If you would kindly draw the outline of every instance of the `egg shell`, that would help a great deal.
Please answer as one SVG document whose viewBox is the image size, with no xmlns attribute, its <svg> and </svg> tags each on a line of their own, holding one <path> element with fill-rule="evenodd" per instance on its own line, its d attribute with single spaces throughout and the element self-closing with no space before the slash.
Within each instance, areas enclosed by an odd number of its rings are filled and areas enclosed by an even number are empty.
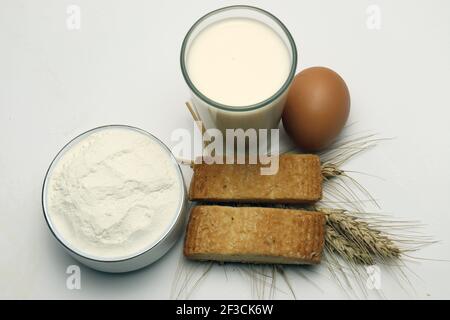
<svg viewBox="0 0 450 320">
<path fill-rule="evenodd" d="M 348 88 L 345 82 L 337 73 L 330 69 L 323 67 L 313 67 L 304 70 L 296 75 L 288 93 L 287 101 L 283 112 L 282 119 L 284 127 L 297 146 L 305 150 L 312 151 L 317 151 L 328 147 L 339 134 L 343 128 L 348 118 L 350 110 L 350 96 Z"/>
</svg>

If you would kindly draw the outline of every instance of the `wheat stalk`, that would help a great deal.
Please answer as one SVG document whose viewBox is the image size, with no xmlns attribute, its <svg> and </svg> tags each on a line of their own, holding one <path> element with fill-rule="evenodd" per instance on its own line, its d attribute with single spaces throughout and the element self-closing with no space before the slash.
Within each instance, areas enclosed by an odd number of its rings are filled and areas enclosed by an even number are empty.
<svg viewBox="0 0 450 320">
<path fill-rule="evenodd" d="M 325 225 L 325 245 L 330 251 L 334 252 L 343 257 L 348 261 L 358 264 L 369 265 L 373 265 L 374 261 L 373 257 L 367 252 L 344 237 L 336 230 L 330 225 Z"/>
<path fill-rule="evenodd" d="M 387 235 L 372 227 L 367 222 L 348 213 L 344 210 L 338 209 L 333 209 L 319 208 L 318 210 L 326 214 L 327 231 L 332 230 L 343 239 L 351 246 L 355 249 L 367 253 L 373 257 L 384 261 L 401 258 L 402 250 Z M 337 241 L 335 233 L 329 238 L 332 240 Z M 353 256 L 349 256 L 350 260 L 354 260 Z M 345 254 L 340 254 L 345 258 L 347 258 Z"/>
<path fill-rule="evenodd" d="M 343 174 L 344 172 L 343 170 L 339 169 L 337 165 L 330 163 L 323 163 L 322 166 L 321 170 L 322 172 L 322 176 L 327 180 L 331 178 L 339 176 Z"/>
</svg>

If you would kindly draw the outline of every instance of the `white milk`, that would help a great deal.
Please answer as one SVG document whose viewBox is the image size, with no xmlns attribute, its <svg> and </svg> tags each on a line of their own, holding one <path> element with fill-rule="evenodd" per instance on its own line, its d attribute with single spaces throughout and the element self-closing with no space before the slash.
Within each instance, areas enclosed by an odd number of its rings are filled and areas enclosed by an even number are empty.
<svg viewBox="0 0 450 320">
<path fill-rule="evenodd" d="M 263 22 L 272 19 L 261 13 L 262 18 L 244 17 L 226 17 L 210 23 L 203 21 L 204 26 L 197 26 L 198 32 L 193 32 L 187 44 L 183 59 L 186 66 L 187 76 L 198 91 L 204 96 L 216 103 L 227 106 L 223 108 L 219 108 L 198 95 L 192 89 L 192 100 L 206 128 L 217 128 L 223 131 L 228 128 L 257 128 L 277 128 L 285 102 L 288 85 L 275 99 L 274 96 L 288 80 L 296 63 L 296 54 L 295 43 L 290 45 L 285 33 L 275 21 L 270 21 L 271 25 Z M 249 109 L 249 106 L 264 102 L 271 98 L 274 98 L 257 108 Z"/>
<path fill-rule="evenodd" d="M 213 101 L 232 107 L 247 106 L 259 103 L 273 96 L 282 86 L 288 78 L 291 65 L 291 59 L 289 50 L 278 34 L 270 27 L 264 23 L 250 18 L 229 18 L 214 23 L 202 30 L 193 41 L 187 54 L 187 69 L 191 80 L 198 90 Z"/>
</svg>

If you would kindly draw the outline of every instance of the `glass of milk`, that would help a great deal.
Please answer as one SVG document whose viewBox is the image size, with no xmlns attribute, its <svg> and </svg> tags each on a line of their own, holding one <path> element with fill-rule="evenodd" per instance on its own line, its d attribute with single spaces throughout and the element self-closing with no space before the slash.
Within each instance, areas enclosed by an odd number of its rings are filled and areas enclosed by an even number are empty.
<svg viewBox="0 0 450 320">
<path fill-rule="evenodd" d="M 183 42 L 181 52 L 181 66 L 183 75 L 190 89 L 194 108 L 206 129 L 216 128 L 221 130 L 239 128 L 271 129 L 278 127 L 288 90 L 295 75 L 297 63 L 297 52 L 295 43 L 290 33 L 280 20 L 268 12 L 255 7 L 239 5 L 222 8 L 209 13 L 199 19 L 189 30 Z"/>
</svg>

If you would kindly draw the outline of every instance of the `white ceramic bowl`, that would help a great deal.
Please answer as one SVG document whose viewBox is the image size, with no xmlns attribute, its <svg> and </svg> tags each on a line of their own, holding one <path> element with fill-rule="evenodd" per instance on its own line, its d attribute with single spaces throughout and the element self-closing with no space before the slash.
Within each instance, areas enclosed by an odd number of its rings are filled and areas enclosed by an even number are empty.
<svg viewBox="0 0 450 320">
<path fill-rule="evenodd" d="M 42 192 L 42 205 L 45 219 L 50 230 L 59 243 L 64 247 L 69 254 L 82 263 L 96 270 L 107 272 L 126 272 L 136 270 L 146 266 L 154 262 L 163 256 L 175 243 L 179 239 L 183 232 L 186 220 L 187 195 L 183 177 L 181 170 L 175 158 L 167 146 L 153 135 L 141 129 L 124 125 L 109 125 L 92 129 L 79 135 L 66 144 L 53 160 L 50 165 L 45 176 Z M 47 203 L 48 185 L 48 181 L 53 169 L 65 152 L 85 137 L 95 132 L 111 128 L 118 128 L 137 131 L 147 136 L 151 139 L 156 142 L 165 150 L 172 160 L 178 174 L 178 178 L 182 189 L 182 196 L 175 216 L 168 230 L 155 243 L 149 243 L 149 246 L 140 252 L 128 257 L 119 259 L 102 259 L 82 253 L 76 248 L 62 237 L 55 226 L 52 222 L 51 217 L 48 213 Z"/>
</svg>

